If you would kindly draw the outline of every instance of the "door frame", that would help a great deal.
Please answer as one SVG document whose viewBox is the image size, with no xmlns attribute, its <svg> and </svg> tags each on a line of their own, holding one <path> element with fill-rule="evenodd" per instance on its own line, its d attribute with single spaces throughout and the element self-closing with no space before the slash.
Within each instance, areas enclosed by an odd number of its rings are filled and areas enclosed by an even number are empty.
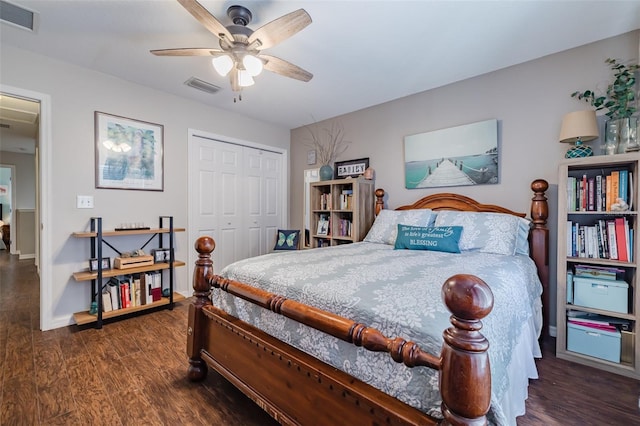
<svg viewBox="0 0 640 426">
<path fill-rule="evenodd" d="M 11 86 L 0 83 L 0 93 L 39 102 L 40 106 L 40 113 L 38 143 L 38 155 L 36 192 L 36 216 L 39 220 L 39 230 L 36 234 L 39 245 L 36 249 L 36 261 L 39 267 L 40 289 L 40 329 L 44 331 L 53 328 L 52 284 L 51 225 L 51 207 L 52 157 L 50 153 L 52 144 L 52 122 L 51 95 Z"/>
<path fill-rule="evenodd" d="M 226 136 L 189 128 L 188 131 L 188 162 L 187 166 L 188 174 L 188 187 L 190 188 L 197 177 L 198 167 L 192 163 L 191 159 L 196 147 L 195 138 L 204 138 L 226 143 L 278 153 L 282 155 L 281 181 L 282 201 L 281 211 L 282 215 L 281 222 L 283 227 L 288 225 L 288 209 L 289 199 L 288 186 L 289 169 L 288 150 L 286 149 L 258 143 L 239 139 Z M 195 214 L 193 206 L 195 200 L 191 190 L 187 190 L 187 215 L 188 219 L 187 234 L 189 251 L 188 254 L 188 282 L 193 282 L 193 269 L 197 256 L 194 247 L 197 231 L 193 227 L 195 220 L 193 216 Z M 191 290 L 187 289 L 188 294 L 183 294 L 187 297 L 191 296 Z"/>
</svg>

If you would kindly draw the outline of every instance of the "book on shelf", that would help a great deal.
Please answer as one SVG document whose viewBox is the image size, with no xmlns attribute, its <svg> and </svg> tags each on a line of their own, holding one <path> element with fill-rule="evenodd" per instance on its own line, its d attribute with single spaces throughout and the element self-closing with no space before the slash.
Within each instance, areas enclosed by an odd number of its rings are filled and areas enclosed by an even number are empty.
<svg viewBox="0 0 640 426">
<path fill-rule="evenodd" d="M 120 290 L 119 285 L 119 280 L 114 277 L 109 280 L 107 284 L 109 293 L 111 294 L 112 308 L 113 310 L 117 310 L 121 308 Z"/>
<path fill-rule="evenodd" d="M 574 266 L 574 273 L 576 277 L 586 277 L 598 279 L 602 279 L 615 281 L 624 277 L 625 269 L 609 266 L 604 266 L 590 265 L 578 264 Z"/>
<path fill-rule="evenodd" d="M 611 205 L 612 205 L 617 202 L 617 199 L 619 195 L 619 171 L 612 171 L 611 174 Z"/>
<path fill-rule="evenodd" d="M 629 210 L 633 210 L 634 204 L 634 198 L 633 193 L 634 195 L 633 182 L 633 173 L 630 171 L 628 174 L 628 189 L 629 187 L 628 194 L 628 202 Z"/>
<path fill-rule="evenodd" d="M 121 302 L 120 304 L 121 308 L 127 308 L 131 307 L 130 288 L 130 282 L 129 278 L 125 277 L 120 280 L 120 294 Z"/>
<path fill-rule="evenodd" d="M 627 245 L 628 247 L 628 234 L 626 230 L 627 227 L 625 218 L 621 217 L 614 218 L 616 236 L 617 250 L 618 256 L 618 260 L 623 261 L 629 261 L 628 252 Z"/>
<path fill-rule="evenodd" d="M 598 211 L 603 211 L 603 194 L 602 179 L 602 175 L 596 175 L 595 178 L 595 210 Z"/>
<path fill-rule="evenodd" d="M 567 313 L 567 320 L 569 322 L 593 328 L 605 329 L 613 331 L 630 330 L 632 326 L 631 320 L 630 320 L 597 314 L 573 310 L 569 310 Z"/>
<path fill-rule="evenodd" d="M 587 211 L 595 211 L 595 205 L 596 207 L 595 198 L 595 177 L 589 177 L 587 180 Z"/>
<path fill-rule="evenodd" d="M 607 175 L 605 179 L 605 211 L 609 211 L 611 210 L 612 198 L 611 193 L 612 195 L 612 184 L 611 175 Z"/>
<path fill-rule="evenodd" d="M 609 259 L 614 260 L 618 260 L 617 240 L 616 235 L 615 222 L 612 220 L 606 220 L 607 228 L 607 233 L 609 245 Z"/>
<path fill-rule="evenodd" d="M 109 290 L 105 290 L 102 294 L 102 304 L 103 312 L 109 312 L 113 310 L 112 305 L 111 296 L 111 292 L 110 294 Z"/>
<path fill-rule="evenodd" d="M 628 194 L 628 178 L 629 172 L 626 170 L 619 170 L 619 187 L 618 196 L 624 203 L 628 203 L 629 199 Z"/>
<path fill-rule="evenodd" d="M 162 281 L 161 283 L 162 276 L 160 271 L 154 271 L 147 274 L 146 280 L 148 292 L 147 297 L 147 303 L 155 302 L 160 300 L 162 296 Z"/>
</svg>

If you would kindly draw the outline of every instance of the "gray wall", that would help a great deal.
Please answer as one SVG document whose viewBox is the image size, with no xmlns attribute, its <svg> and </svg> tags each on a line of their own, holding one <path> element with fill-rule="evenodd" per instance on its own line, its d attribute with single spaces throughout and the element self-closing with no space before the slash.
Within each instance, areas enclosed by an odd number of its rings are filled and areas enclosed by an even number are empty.
<svg viewBox="0 0 640 426">
<path fill-rule="evenodd" d="M 640 30 L 620 36 L 601 41 L 439 88 L 410 96 L 338 117 L 344 126 L 346 137 L 352 144 L 340 160 L 369 157 L 371 166 L 375 169 L 376 186 L 387 191 L 387 207 L 391 208 L 410 203 L 426 195 L 437 192 L 457 192 L 487 203 L 500 204 L 517 211 L 528 212 L 532 195 L 529 189 L 531 181 L 538 178 L 546 179 L 551 186 L 547 195 L 550 202 L 552 281 L 551 297 L 552 315 L 551 322 L 555 325 L 555 286 L 557 167 L 568 146 L 557 142 L 563 115 L 574 110 L 589 109 L 588 105 L 569 97 L 573 91 L 607 86 L 612 74 L 604 60 L 609 57 L 638 61 Z M 494 118 L 499 122 L 500 184 L 434 189 L 404 189 L 404 136 L 476 122 Z M 291 222 L 294 227 L 301 227 L 303 202 L 302 195 L 303 170 L 316 166 L 306 166 L 308 131 L 303 128 L 291 130 Z M 599 152 L 599 141 L 593 141 L 594 149 Z"/>
<path fill-rule="evenodd" d="M 14 176 L 16 188 L 16 205 L 13 209 L 35 209 L 35 195 L 36 181 L 35 164 L 35 156 L 31 154 L 26 154 L 4 151 L 0 151 L 0 164 L 7 165 L 14 165 L 16 176 Z"/>
</svg>

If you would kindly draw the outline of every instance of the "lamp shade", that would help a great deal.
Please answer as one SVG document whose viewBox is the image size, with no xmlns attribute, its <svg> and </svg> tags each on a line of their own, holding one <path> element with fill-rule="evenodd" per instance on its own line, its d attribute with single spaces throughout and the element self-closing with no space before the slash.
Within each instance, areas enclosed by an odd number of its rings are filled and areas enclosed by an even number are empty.
<svg viewBox="0 0 640 426">
<path fill-rule="evenodd" d="M 212 63 L 215 70 L 222 76 L 226 76 L 230 72 L 234 65 L 232 58 L 228 55 L 222 55 L 212 59 Z"/>
<path fill-rule="evenodd" d="M 261 60 L 256 57 L 252 55 L 246 54 L 243 59 L 243 64 L 245 69 L 252 77 L 258 75 L 262 72 L 263 68 L 263 64 Z"/>
<path fill-rule="evenodd" d="M 563 118 L 560 134 L 559 141 L 563 143 L 574 143 L 580 141 L 584 142 L 593 140 L 598 138 L 599 134 L 595 110 L 586 110 L 582 111 L 577 111 L 566 114 Z"/>
</svg>

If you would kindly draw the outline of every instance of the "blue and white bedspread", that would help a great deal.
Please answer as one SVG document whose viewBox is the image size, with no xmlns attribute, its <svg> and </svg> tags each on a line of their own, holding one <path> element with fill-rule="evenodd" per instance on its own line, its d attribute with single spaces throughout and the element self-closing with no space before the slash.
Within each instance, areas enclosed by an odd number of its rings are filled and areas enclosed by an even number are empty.
<svg viewBox="0 0 640 426">
<path fill-rule="evenodd" d="M 494 295 L 494 308 L 488 317 L 484 319 L 482 332 L 490 342 L 489 354 L 492 374 L 492 408 L 488 417 L 492 424 L 515 424 L 515 416 L 523 414 L 528 379 L 537 377 L 533 358 L 541 354 L 536 340 L 541 327 L 540 302 L 542 290 L 533 261 L 525 255 L 510 256 L 473 252 L 458 254 L 412 250 L 394 250 L 391 245 L 362 242 L 319 249 L 274 253 L 240 261 L 226 267 L 221 275 L 342 316 L 375 328 L 391 338 L 398 336 L 418 343 L 423 350 L 437 355 L 441 351 L 443 330 L 450 326 L 449 313 L 441 299 L 441 285 L 452 275 L 463 273 L 476 275 L 489 285 Z M 441 417 L 437 372 L 427 368 L 410 368 L 392 361 L 388 354 L 371 352 L 322 333 L 220 291 L 213 291 L 213 303 L 227 312 L 308 353 L 433 416 Z M 513 405 L 513 399 L 520 400 Z"/>
</svg>

